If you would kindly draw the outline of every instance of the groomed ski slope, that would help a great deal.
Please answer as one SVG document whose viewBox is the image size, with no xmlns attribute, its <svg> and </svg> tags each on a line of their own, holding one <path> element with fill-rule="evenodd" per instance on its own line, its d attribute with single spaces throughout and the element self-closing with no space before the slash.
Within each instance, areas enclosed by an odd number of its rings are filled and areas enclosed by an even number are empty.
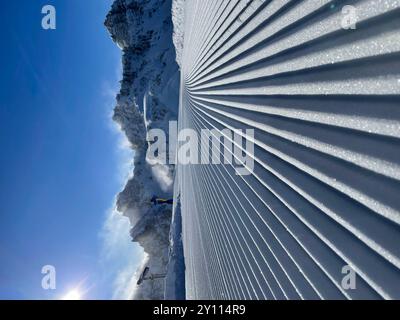
<svg viewBox="0 0 400 320">
<path fill-rule="evenodd" d="M 185 261 L 186 299 L 387 299 L 400 298 L 400 5 L 400 1 L 390 0 L 339 1 L 317 0 L 292 1 L 288 0 L 187 0 L 184 9 L 184 38 L 181 66 L 180 128 L 255 129 L 254 170 L 251 175 L 239 176 L 231 165 L 177 165 L 175 194 L 180 195 L 183 246 Z M 344 5 L 354 5 L 358 18 L 356 30 L 342 28 Z M 357 272 L 355 289 L 346 290 L 341 286 L 344 275 L 341 270 L 347 264 Z"/>
</svg>

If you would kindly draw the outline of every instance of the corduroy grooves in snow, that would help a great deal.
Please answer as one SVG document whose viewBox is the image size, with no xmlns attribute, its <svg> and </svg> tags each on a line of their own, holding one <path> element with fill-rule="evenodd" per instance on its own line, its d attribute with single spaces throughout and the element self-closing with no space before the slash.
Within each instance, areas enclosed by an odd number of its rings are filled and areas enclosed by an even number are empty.
<svg viewBox="0 0 400 320">
<path fill-rule="evenodd" d="M 255 129 L 254 169 L 251 175 L 239 176 L 231 165 L 177 165 L 175 191 L 182 219 L 183 247 L 186 270 L 186 297 L 190 299 L 400 299 L 400 0 L 303 0 L 189 0 L 179 5 L 182 16 L 174 16 L 174 21 L 183 22 L 175 30 L 178 61 L 181 65 L 181 91 L 178 127 L 195 129 Z M 348 281 L 348 274 L 355 274 L 355 282 Z"/>
</svg>

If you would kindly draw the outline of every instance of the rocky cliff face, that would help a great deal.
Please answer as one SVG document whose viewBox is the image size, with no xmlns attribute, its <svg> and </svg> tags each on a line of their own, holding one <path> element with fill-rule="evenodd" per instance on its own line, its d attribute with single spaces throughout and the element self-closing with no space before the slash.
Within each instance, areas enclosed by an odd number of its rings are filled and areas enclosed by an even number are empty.
<svg viewBox="0 0 400 320">
<path fill-rule="evenodd" d="M 170 205 L 153 206 L 150 201 L 153 195 L 172 198 L 173 166 L 162 164 L 150 165 L 146 158 L 147 145 L 146 132 L 154 127 L 167 130 L 169 121 L 176 120 L 178 109 L 179 72 L 175 57 L 175 50 L 172 39 L 171 0 L 115 0 L 109 13 L 106 18 L 105 24 L 113 40 L 122 50 L 123 75 L 120 91 L 116 98 L 116 104 L 113 117 L 127 137 L 135 153 L 133 175 L 117 198 L 117 209 L 130 219 L 132 240 L 138 242 L 143 248 L 147 256 L 145 263 L 152 273 L 165 273 L 168 261 L 169 233 L 171 214 Z M 160 280 L 146 281 L 131 294 L 133 299 L 163 299 L 164 281 Z"/>
</svg>

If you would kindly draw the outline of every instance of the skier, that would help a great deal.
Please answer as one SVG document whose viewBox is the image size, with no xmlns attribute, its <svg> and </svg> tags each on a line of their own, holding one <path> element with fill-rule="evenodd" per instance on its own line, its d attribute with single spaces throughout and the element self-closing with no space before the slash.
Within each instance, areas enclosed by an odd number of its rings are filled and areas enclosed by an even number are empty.
<svg viewBox="0 0 400 320">
<path fill-rule="evenodd" d="M 168 199 L 158 198 L 158 197 L 154 195 L 151 200 L 151 204 L 152 203 L 155 205 L 169 204 L 173 204 L 173 199 Z"/>
</svg>

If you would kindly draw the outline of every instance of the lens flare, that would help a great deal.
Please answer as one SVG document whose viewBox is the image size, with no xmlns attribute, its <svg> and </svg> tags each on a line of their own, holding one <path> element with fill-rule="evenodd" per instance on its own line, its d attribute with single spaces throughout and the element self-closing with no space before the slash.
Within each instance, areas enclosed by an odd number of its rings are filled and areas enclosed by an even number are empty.
<svg viewBox="0 0 400 320">
<path fill-rule="evenodd" d="M 62 300 L 81 300 L 82 296 L 78 289 L 75 289 L 70 291 L 67 294 L 62 297 Z"/>
</svg>

